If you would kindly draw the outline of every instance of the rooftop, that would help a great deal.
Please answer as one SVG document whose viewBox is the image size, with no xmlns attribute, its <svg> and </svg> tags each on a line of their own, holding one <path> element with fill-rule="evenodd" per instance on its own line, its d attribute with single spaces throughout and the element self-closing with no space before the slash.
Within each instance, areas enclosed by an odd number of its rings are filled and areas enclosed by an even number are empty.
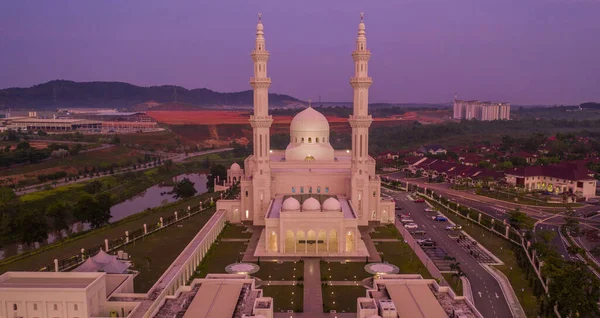
<svg viewBox="0 0 600 318">
<path fill-rule="evenodd" d="M 7 288 L 30 288 L 34 289 L 47 288 L 72 288 L 85 289 L 95 281 L 106 273 L 75 273 L 35 272 L 7 272 L 0 277 L 0 289 Z"/>
</svg>

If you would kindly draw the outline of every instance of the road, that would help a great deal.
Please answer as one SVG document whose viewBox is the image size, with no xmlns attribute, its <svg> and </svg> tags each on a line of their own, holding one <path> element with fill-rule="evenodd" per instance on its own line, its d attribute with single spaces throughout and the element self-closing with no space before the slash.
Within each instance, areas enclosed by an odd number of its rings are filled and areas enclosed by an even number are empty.
<svg viewBox="0 0 600 318">
<path fill-rule="evenodd" d="M 564 218 L 560 211 L 564 211 L 564 208 L 539 207 L 509 202 L 478 195 L 472 192 L 455 190 L 450 188 L 450 184 L 446 183 L 427 183 L 427 178 L 413 179 L 406 179 L 403 172 L 398 172 L 385 175 L 386 177 L 411 184 L 415 184 L 421 187 L 425 187 L 461 205 L 477 209 L 488 215 L 501 220 L 508 220 L 506 212 L 518 208 L 536 221 L 535 231 L 543 229 L 549 230 L 558 231 L 558 227 L 564 224 Z M 575 209 L 580 225 L 587 228 L 600 229 L 600 218 L 585 218 L 581 216 L 588 212 L 600 209 L 598 206 L 594 206 L 586 205 L 586 206 Z M 578 259 L 572 257 L 567 251 L 565 244 L 560 236 L 558 232 L 552 243 L 556 250 L 566 259 Z"/>
<path fill-rule="evenodd" d="M 475 305 L 482 315 L 487 318 L 494 317 L 502 318 L 507 317 L 511 317 L 512 315 L 498 282 L 470 254 L 453 239 L 448 236 L 449 232 L 444 229 L 449 222 L 436 222 L 432 220 L 424 213 L 424 209 L 428 205 L 415 203 L 408 199 L 406 192 L 399 192 L 391 191 L 387 193 L 395 198 L 403 213 L 409 212 L 411 217 L 419 227 L 427 232 L 425 237 L 429 237 L 435 241 L 448 255 L 456 258 L 471 284 Z M 402 226 L 397 220 L 397 226 Z M 457 234 L 460 232 L 451 232 Z"/>
</svg>

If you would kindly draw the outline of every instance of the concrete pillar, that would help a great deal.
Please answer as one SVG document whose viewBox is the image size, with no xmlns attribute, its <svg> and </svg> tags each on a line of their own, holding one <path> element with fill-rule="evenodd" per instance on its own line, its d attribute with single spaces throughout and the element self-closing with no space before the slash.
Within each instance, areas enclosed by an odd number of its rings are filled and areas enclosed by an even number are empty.
<svg viewBox="0 0 600 318">
<path fill-rule="evenodd" d="M 125 231 L 126 241 L 126 243 L 129 243 L 129 232 L 127 231 Z"/>
<path fill-rule="evenodd" d="M 160 222 L 159 220 L 160 224 L 160 227 L 163 227 L 164 226 L 163 217 L 160 217 Z"/>
<path fill-rule="evenodd" d="M 505 232 L 505 236 L 508 240 L 509 238 L 509 231 L 510 227 L 507 225 L 506 224 Z"/>
<path fill-rule="evenodd" d="M 105 246 L 105 252 L 108 252 L 109 250 L 109 243 L 108 239 L 106 239 L 104 240 Z"/>
<path fill-rule="evenodd" d="M 175 220 L 176 221 L 178 221 L 178 215 L 177 211 L 174 212 Z"/>
<path fill-rule="evenodd" d="M 480 212 L 478 215 L 478 221 L 477 221 L 480 225 L 481 221 L 482 215 Z"/>
<path fill-rule="evenodd" d="M 147 235 L 148 231 L 147 228 L 147 224 L 143 224 L 144 231 L 144 235 Z"/>
<path fill-rule="evenodd" d="M 58 259 L 54 259 L 54 270 L 55 272 L 59 272 L 59 266 Z"/>
<path fill-rule="evenodd" d="M 81 251 L 82 259 L 82 261 L 85 261 L 85 249 L 83 248 L 79 251 Z"/>
</svg>

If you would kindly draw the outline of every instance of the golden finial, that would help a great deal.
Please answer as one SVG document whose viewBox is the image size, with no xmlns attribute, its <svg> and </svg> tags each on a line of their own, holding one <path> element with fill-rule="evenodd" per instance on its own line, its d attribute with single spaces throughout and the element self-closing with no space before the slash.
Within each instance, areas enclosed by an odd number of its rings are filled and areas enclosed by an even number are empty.
<svg viewBox="0 0 600 318">
<path fill-rule="evenodd" d="M 362 22 L 364 22 L 364 12 L 362 12 L 360 13 L 361 21 Z"/>
<path fill-rule="evenodd" d="M 258 20 L 260 24 L 262 21 L 262 13 L 258 13 Z"/>
<path fill-rule="evenodd" d="M 311 105 L 311 99 L 309 99 L 308 102 L 308 106 L 310 109 Z"/>
</svg>

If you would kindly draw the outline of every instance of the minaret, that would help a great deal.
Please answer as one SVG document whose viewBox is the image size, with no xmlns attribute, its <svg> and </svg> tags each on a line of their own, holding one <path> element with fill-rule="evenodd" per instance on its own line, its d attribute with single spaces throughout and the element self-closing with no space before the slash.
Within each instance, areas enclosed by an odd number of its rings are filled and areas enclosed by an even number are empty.
<svg viewBox="0 0 600 318">
<path fill-rule="evenodd" d="M 270 144 L 270 128 L 273 121 L 272 117 L 268 113 L 268 90 L 272 80 L 267 75 L 267 62 L 270 55 L 265 46 L 265 41 L 261 14 L 259 12 L 258 19 L 255 47 L 251 54 L 254 64 L 254 77 L 251 77 L 250 82 L 253 88 L 254 103 L 254 113 L 250 118 L 250 122 L 253 129 L 253 158 L 254 164 L 252 165 L 253 195 L 253 212 L 254 224 L 264 224 L 264 215 L 271 199 L 270 186 L 270 168 L 269 164 Z"/>
<path fill-rule="evenodd" d="M 352 205 L 358 212 L 360 220 L 369 220 L 368 211 L 369 207 L 368 202 L 365 198 L 368 194 L 369 179 L 369 174 L 374 172 L 374 168 L 369 164 L 368 145 L 368 136 L 369 128 L 372 122 L 372 118 L 368 113 L 368 90 L 372 83 L 372 79 L 368 75 L 368 63 L 371 53 L 367 48 L 365 32 L 364 16 L 361 12 L 361 20 L 359 24 L 356 47 L 352 54 L 354 62 L 354 75 L 349 82 L 353 88 L 353 113 L 349 118 L 349 122 L 352 129 L 352 195 Z"/>
</svg>

